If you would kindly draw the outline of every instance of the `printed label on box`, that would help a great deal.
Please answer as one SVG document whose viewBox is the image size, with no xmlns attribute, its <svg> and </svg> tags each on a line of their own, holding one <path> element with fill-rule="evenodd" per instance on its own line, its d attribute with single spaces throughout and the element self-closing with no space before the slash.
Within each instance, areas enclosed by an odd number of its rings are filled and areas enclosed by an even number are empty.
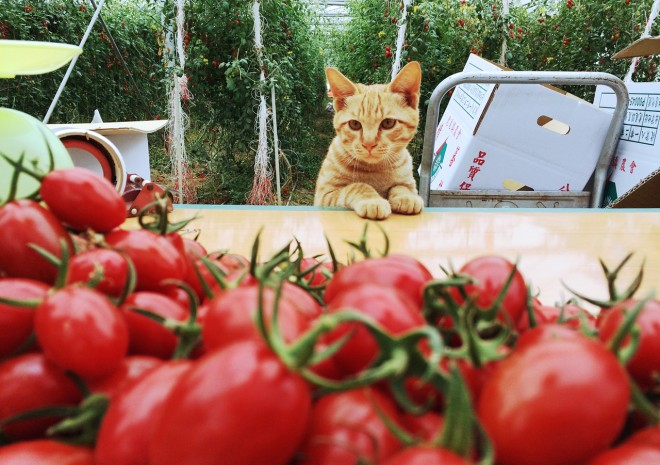
<svg viewBox="0 0 660 465">
<path fill-rule="evenodd" d="M 618 198 L 633 188 L 643 179 L 660 167 L 660 151 L 657 146 L 657 134 L 660 127 L 660 83 L 636 83 L 632 82 L 626 84 L 629 91 L 629 104 L 616 152 L 611 162 L 606 187 L 604 205 L 610 205 Z M 612 90 L 606 87 L 599 86 L 595 96 L 594 103 L 601 108 L 613 112 L 616 102 L 616 97 Z"/>
</svg>

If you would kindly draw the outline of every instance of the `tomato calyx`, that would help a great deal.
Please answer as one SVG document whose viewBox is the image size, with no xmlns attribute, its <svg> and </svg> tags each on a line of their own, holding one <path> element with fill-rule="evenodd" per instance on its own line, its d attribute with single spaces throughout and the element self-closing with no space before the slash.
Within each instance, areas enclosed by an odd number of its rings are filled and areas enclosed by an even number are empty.
<svg viewBox="0 0 660 465">
<path fill-rule="evenodd" d="M 177 336 L 178 341 L 171 359 L 177 360 L 188 359 L 193 350 L 200 344 L 202 330 L 201 326 L 197 321 L 197 316 L 199 303 L 195 292 L 184 282 L 167 280 L 166 284 L 174 284 L 178 286 L 188 295 L 189 307 L 189 318 L 185 321 L 181 321 L 171 318 L 166 318 L 161 315 L 145 309 L 133 306 L 126 306 L 127 309 L 149 318 L 155 321 L 171 331 Z"/>
<path fill-rule="evenodd" d="M 46 417 L 63 417 L 60 421 L 47 429 L 45 433 L 47 437 L 63 441 L 70 444 L 81 445 L 89 445 L 94 444 L 103 418 L 110 404 L 109 398 L 106 394 L 98 393 L 92 393 L 82 379 L 72 372 L 66 372 L 67 376 L 73 380 L 83 394 L 83 399 L 79 405 L 53 405 L 37 408 L 19 413 L 0 421 L 0 445 L 2 441 L 2 431 L 4 427 L 15 422 Z"/>
<path fill-rule="evenodd" d="M 383 250 L 376 255 L 375 256 L 368 244 L 368 236 L 367 234 L 369 223 L 365 223 L 363 231 L 358 241 L 352 241 L 346 240 L 345 242 L 354 249 L 362 254 L 363 258 L 386 257 L 389 253 L 390 244 L 388 236 L 382 227 L 377 222 L 375 224 L 382 234 L 384 242 Z M 335 262 L 333 254 L 333 262 Z"/>
<path fill-rule="evenodd" d="M 638 290 L 642 282 L 644 274 L 644 263 L 642 263 L 638 272 L 632 281 L 624 291 L 618 291 L 616 283 L 619 278 L 619 274 L 626 264 L 632 257 L 634 253 L 629 253 L 614 269 L 610 270 L 603 260 L 598 259 L 604 272 L 608 287 L 609 299 L 605 300 L 595 299 L 587 297 L 573 290 L 565 283 L 563 284 L 572 294 L 585 301 L 604 309 L 608 309 L 622 302 L 631 298 Z"/>
<path fill-rule="evenodd" d="M 157 233 L 164 236 L 171 233 L 180 231 L 190 223 L 197 218 L 197 215 L 174 223 L 169 223 L 169 212 L 173 211 L 171 192 L 166 189 L 164 195 L 156 195 L 155 200 L 145 206 L 138 215 L 138 222 L 142 229 L 146 229 Z"/>
</svg>

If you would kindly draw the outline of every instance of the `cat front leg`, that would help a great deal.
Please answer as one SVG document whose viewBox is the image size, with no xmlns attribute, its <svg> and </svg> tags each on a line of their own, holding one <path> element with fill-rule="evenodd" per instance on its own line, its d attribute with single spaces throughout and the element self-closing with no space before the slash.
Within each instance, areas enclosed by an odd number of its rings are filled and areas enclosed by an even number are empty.
<svg viewBox="0 0 660 465">
<path fill-rule="evenodd" d="M 393 187 L 392 187 L 388 193 L 388 200 L 391 207 L 392 211 L 399 213 L 412 215 L 421 213 L 423 206 L 423 200 L 416 192 L 411 190 L 408 186 L 398 185 Z"/>
<path fill-rule="evenodd" d="M 390 216 L 392 211 L 390 204 L 387 200 L 380 196 L 376 190 L 371 185 L 364 183 L 351 183 L 341 188 L 333 190 L 318 191 L 315 200 L 315 205 L 322 206 L 338 206 L 353 209 L 361 218 L 381 220 Z"/>
</svg>

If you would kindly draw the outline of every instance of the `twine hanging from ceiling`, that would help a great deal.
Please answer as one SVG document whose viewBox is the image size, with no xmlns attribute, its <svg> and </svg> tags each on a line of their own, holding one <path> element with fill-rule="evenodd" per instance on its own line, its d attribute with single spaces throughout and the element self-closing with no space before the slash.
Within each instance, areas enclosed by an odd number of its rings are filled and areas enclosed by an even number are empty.
<svg viewBox="0 0 660 465">
<path fill-rule="evenodd" d="M 272 199 L 272 185 L 273 173 L 269 161 L 269 157 L 270 149 L 268 145 L 267 129 L 268 127 L 268 112 L 266 100 L 263 90 L 266 79 L 263 58 L 262 27 L 262 22 L 260 12 L 260 5 L 259 1 L 255 0 L 252 7 L 252 11 L 254 20 L 254 30 L 255 36 L 254 47 L 260 69 L 259 100 L 259 104 L 256 123 L 256 131 L 258 135 L 258 144 L 255 157 L 253 186 L 248 198 L 248 203 L 252 205 L 264 205 L 270 203 Z"/>
<path fill-rule="evenodd" d="M 640 37 L 641 38 L 649 37 L 651 33 L 651 29 L 654 22 L 660 12 L 660 0 L 655 0 L 652 6 L 652 8 L 645 27 L 644 31 Z M 639 57 L 635 57 L 632 62 L 629 68 L 628 72 L 624 78 L 624 82 L 632 82 L 632 77 L 639 62 Z"/>
<path fill-rule="evenodd" d="M 402 0 L 403 5 L 401 18 L 398 22 L 398 27 L 397 44 L 392 69 L 392 73 L 391 78 L 394 79 L 398 73 L 401 67 L 401 57 L 402 51 L 404 44 L 407 25 L 408 8 L 413 0 Z"/>
</svg>

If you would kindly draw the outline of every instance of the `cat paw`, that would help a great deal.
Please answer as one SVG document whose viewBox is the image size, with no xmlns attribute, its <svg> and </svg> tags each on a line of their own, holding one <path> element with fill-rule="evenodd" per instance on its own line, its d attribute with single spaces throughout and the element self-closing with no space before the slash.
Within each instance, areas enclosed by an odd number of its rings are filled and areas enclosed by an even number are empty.
<svg viewBox="0 0 660 465">
<path fill-rule="evenodd" d="M 380 198 L 382 199 L 374 199 L 362 200 L 354 203 L 353 208 L 354 210 L 360 217 L 368 219 L 376 219 L 380 220 L 389 217 L 392 211 L 390 204 L 387 200 Z"/>
<path fill-rule="evenodd" d="M 418 195 L 414 195 L 403 195 L 392 197 L 389 201 L 392 211 L 403 214 L 410 214 L 408 215 L 418 214 L 422 211 L 423 207 L 423 199 Z"/>
</svg>

